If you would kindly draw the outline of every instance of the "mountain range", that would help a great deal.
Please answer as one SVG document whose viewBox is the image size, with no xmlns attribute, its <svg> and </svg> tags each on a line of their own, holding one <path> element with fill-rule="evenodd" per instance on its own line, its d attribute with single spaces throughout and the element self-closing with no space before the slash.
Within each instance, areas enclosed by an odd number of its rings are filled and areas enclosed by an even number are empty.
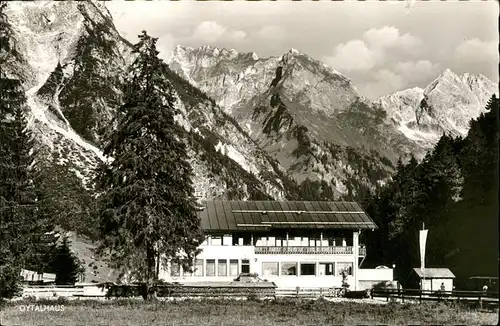
<svg viewBox="0 0 500 326">
<path fill-rule="evenodd" d="M 481 75 L 469 74 L 457 75 L 447 69 L 424 89 L 414 88 L 402 91 L 371 101 L 364 97 L 346 76 L 332 68 L 294 49 L 278 57 L 260 58 L 254 53 L 245 53 L 208 46 L 197 48 L 177 46 L 167 62 L 170 68 L 168 75 L 176 94 L 176 104 L 182 113 L 175 118 L 186 130 L 186 140 L 195 174 L 194 182 L 197 195 L 201 198 L 254 199 L 297 199 L 313 193 L 322 198 L 356 197 L 385 182 L 393 173 L 397 159 L 411 155 L 422 158 L 444 132 L 461 137 L 467 133 L 469 120 L 482 112 L 490 96 L 497 91 L 497 85 Z M 83 191 L 91 198 L 93 170 L 97 163 L 105 159 L 100 151 L 103 136 L 115 111 L 121 103 L 121 89 L 128 66 L 134 59 L 132 44 L 121 36 L 113 24 L 113 18 L 103 3 L 97 2 L 9 2 L 6 13 L 14 33 L 12 42 L 17 52 L 3 68 L 5 75 L 22 80 L 26 91 L 30 125 L 37 138 L 43 161 L 55 187 L 74 205 L 83 206 L 77 201 Z"/>
</svg>

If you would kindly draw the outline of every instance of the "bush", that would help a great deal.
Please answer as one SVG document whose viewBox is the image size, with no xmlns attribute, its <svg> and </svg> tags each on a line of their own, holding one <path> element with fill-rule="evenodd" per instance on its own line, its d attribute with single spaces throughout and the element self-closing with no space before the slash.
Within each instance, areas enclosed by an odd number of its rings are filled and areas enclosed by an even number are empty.
<svg viewBox="0 0 500 326">
<path fill-rule="evenodd" d="M 0 266 L 0 299 L 4 298 L 9 299 L 15 296 L 20 294 L 21 290 L 20 284 L 19 269 L 9 265 Z"/>
</svg>

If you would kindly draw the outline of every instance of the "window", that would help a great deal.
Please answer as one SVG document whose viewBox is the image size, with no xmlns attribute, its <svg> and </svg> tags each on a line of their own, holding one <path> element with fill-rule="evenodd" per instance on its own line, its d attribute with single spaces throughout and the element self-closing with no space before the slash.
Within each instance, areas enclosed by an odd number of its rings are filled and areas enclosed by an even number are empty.
<svg viewBox="0 0 500 326">
<path fill-rule="evenodd" d="M 262 268 L 263 276 L 278 276 L 278 263 L 276 262 L 263 262 L 262 264 Z"/>
<path fill-rule="evenodd" d="M 215 260 L 213 259 L 210 259 L 206 260 L 206 276 L 215 276 Z"/>
<path fill-rule="evenodd" d="M 218 262 L 218 276 L 227 276 L 227 260 L 225 259 L 219 259 Z"/>
<path fill-rule="evenodd" d="M 225 234 L 223 237 L 222 241 L 222 245 L 227 246 L 233 245 L 232 244 L 232 240 L 233 242 L 232 238 L 233 239 L 231 234 Z"/>
<path fill-rule="evenodd" d="M 316 265 L 315 263 L 301 263 L 300 266 L 300 273 L 301 277 L 303 274 L 304 276 L 315 275 Z"/>
<path fill-rule="evenodd" d="M 345 262 L 341 263 L 338 263 L 338 269 L 337 274 L 338 276 L 342 276 L 342 272 L 344 271 L 348 274 L 346 275 L 353 275 L 353 270 L 352 272 L 353 267 L 353 263 Z"/>
<path fill-rule="evenodd" d="M 221 246 L 222 244 L 222 237 L 220 236 L 212 236 L 211 239 L 211 245 L 214 246 Z"/>
<path fill-rule="evenodd" d="M 250 273 L 250 264 L 248 259 L 243 259 L 242 261 L 241 272 L 244 273 Z"/>
<path fill-rule="evenodd" d="M 201 259 L 196 259 L 195 261 L 194 272 L 194 276 L 203 276 L 203 260 Z"/>
<path fill-rule="evenodd" d="M 256 246 L 267 246 L 267 237 L 259 237 L 256 242 Z"/>
<path fill-rule="evenodd" d="M 238 261 L 237 259 L 232 259 L 230 260 L 230 264 L 229 275 L 232 276 L 237 276 L 239 275 L 238 270 L 239 270 Z"/>
<path fill-rule="evenodd" d="M 334 263 L 319 263 L 319 269 L 318 273 L 319 276 L 330 275 L 334 275 Z"/>
<path fill-rule="evenodd" d="M 282 262 L 281 265 L 281 275 L 297 275 L 297 263 L 293 262 Z"/>
<path fill-rule="evenodd" d="M 180 265 L 176 263 L 172 263 L 170 269 L 171 267 L 171 269 L 170 273 L 172 277 L 179 277 L 180 275 Z"/>
<path fill-rule="evenodd" d="M 248 246 L 249 246 L 253 245 L 251 236 L 247 235 L 243 236 L 243 245 Z"/>
</svg>

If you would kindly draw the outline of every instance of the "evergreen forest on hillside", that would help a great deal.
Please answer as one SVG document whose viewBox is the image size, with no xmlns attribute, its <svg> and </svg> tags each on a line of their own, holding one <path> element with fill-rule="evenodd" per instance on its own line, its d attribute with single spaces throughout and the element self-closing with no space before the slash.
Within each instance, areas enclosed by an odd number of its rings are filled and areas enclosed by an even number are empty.
<svg viewBox="0 0 500 326">
<path fill-rule="evenodd" d="M 452 138 L 444 134 L 432 151 L 428 153 L 420 164 L 413 158 L 406 164 L 398 162 L 397 171 L 390 182 L 363 200 L 362 205 L 379 227 L 377 231 L 366 234 L 366 239 L 368 251 L 366 263 L 374 265 L 385 263 L 390 266 L 396 264 L 397 278 L 404 283 L 411 268 L 420 266 L 418 234 L 423 225 L 429 230 L 426 249 L 426 267 L 446 267 L 451 269 L 457 277 L 456 281 L 457 287 L 468 287 L 467 279 L 472 276 L 498 276 L 498 133 L 499 101 L 494 94 L 486 107 L 487 111 L 470 122 L 470 130 L 465 138 Z"/>
</svg>

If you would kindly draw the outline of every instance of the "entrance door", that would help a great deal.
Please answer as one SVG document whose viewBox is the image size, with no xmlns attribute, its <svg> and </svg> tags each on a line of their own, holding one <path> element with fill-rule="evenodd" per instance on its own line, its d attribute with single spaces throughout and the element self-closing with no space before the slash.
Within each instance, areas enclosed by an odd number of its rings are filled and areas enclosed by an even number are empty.
<svg viewBox="0 0 500 326">
<path fill-rule="evenodd" d="M 250 273 L 250 263 L 248 259 L 244 259 L 242 260 L 241 271 L 243 273 Z"/>
</svg>

